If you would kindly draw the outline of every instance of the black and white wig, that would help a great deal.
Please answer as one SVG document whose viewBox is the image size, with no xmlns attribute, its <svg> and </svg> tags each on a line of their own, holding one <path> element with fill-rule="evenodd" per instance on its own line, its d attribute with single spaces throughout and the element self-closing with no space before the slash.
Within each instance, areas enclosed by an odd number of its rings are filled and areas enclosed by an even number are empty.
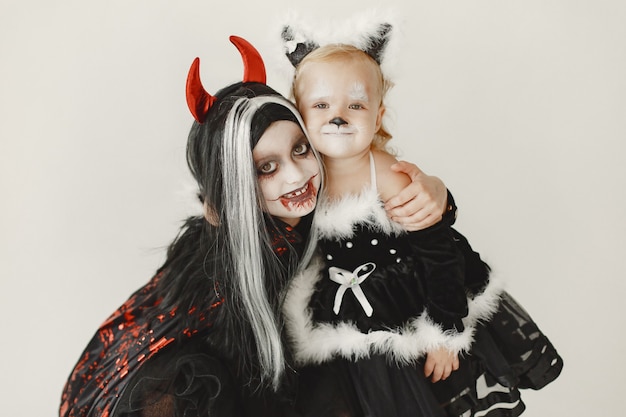
<svg viewBox="0 0 626 417">
<path fill-rule="evenodd" d="M 254 388 L 269 387 L 278 391 L 289 360 L 283 346 L 281 307 L 289 278 L 295 274 L 298 267 L 307 263 L 314 249 L 315 236 L 305 232 L 304 241 L 291 244 L 282 227 L 266 211 L 252 154 L 253 149 L 269 126 L 276 121 L 287 120 L 298 124 L 306 136 L 303 120 L 290 101 L 265 84 L 265 67 L 258 51 L 244 39 L 232 35 L 230 39 L 240 52 L 244 63 L 244 80 L 224 88 L 213 95 L 204 90 L 199 75 L 199 58 L 192 64 L 187 81 L 187 102 L 195 121 L 188 136 L 187 149 L 187 163 L 198 187 L 198 194 L 204 208 L 204 216 L 189 217 L 176 240 L 169 246 L 166 263 L 160 268 L 159 294 L 162 298 L 160 309 L 166 311 L 179 310 L 190 329 L 209 329 L 206 339 L 209 346 L 215 348 L 221 359 L 229 361 L 237 379 Z M 210 312 L 210 317 L 196 314 L 183 314 L 190 311 Z M 274 250 L 277 244 L 283 249 L 280 256 Z M 319 155 L 313 150 L 315 157 L 321 162 Z"/>
<path fill-rule="evenodd" d="M 200 197 L 204 204 L 209 231 L 210 247 L 206 247 L 206 258 L 203 263 L 206 275 L 215 282 L 225 301 L 222 308 L 226 329 L 217 329 L 222 335 L 225 348 L 241 347 L 238 361 L 243 371 L 250 373 L 274 388 L 278 387 L 286 363 L 281 334 L 281 305 L 288 278 L 293 275 L 300 261 L 295 251 L 288 251 L 288 260 L 280 260 L 273 250 L 272 237 L 267 228 L 276 228 L 272 218 L 264 212 L 264 204 L 251 151 L 270 124 L 279 120 L 288 120 L 298 124 L 304 132 L 304 123 L 292 103 L 263 83 L 238 83 L 216 93 L 216 102 L 209 110 L 204 123 L 194 122 L 188 141 L 187 159 L 190 169 L 198 184 Z M 309 257 L 313 247 L 309 244 L 304 256 Z"/>
</svg>

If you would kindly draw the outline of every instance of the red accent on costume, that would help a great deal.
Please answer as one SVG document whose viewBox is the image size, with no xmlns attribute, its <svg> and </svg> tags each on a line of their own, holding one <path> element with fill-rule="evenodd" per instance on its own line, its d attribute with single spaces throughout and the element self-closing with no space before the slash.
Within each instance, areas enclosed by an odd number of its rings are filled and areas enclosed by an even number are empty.
<svg viewBox="0 0 626 417">
<path fill-rule="evenodd" d="M 219 313 L 225 301 L 219 290 L 219 283 L 206 281 L 205 298 L 199 299 L 199 303 L 191 306 L 174 306 L 164 311 L 159 308 L 163 299 L 156 289 L 164 274 L 160 273 L 137 291 L 102 324 L 85 349 L 69 378 L 63 391 L 59 417 L 98 417 L 113 416 L 113 411 L 127 388 L 133 384 L 135 377 L 161 355 L 168 355 L 167 349 L 176 348 L 176 343 L 184 344 L 211 337 L 219 337 L 219 333 L 213 334 L 214 329 L 226 324 L 220 321 Z M 277 220 L 275 225 L 268 225 L 272 238 L 273 250 L 282 257 L 289 254 L 290 249 L 301 246 L 303 241 L 298 231 Z"/>
<path fill-rule="evenodd" d="M 206 331 L 212 327 L 212 321 L 198 320 L 202 324 L 202 328 L 181 328 L 181 324 L 185 321 L 175 308 L 153 320 L 149 320 L 146 312 L 158 306 L 162 299 L 156 296 L 154 289 L 162 274 L 159 274 L 135 293 L 115 312 L 102 324 L 77 364 L 64 389 L 60 411 L 60 416 L 72 417 L 103 416 L 110 415 L 110 411 L 124 387 L 128 378 L 137 372 L 140 366 L 167 346 L 176 341 L 186 339 L 201 331 Z M 196 308 L 191 309 L 189 316 L 211 316 L 223 302 L 223 297 L 215 300 L 206 311 Z"/>
</svg>

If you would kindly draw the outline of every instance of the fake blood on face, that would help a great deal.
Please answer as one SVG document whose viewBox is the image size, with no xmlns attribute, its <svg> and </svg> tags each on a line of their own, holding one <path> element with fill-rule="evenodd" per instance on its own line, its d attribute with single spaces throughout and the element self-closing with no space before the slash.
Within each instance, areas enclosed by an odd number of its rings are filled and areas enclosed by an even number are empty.
<svg viewBox="0 0 626 417">
<path fill-rule="evenodd" d="M 316 187 L 312 183 L 310 179 L 305 186 L 298 190 L 294 192 L 281 196 L 279 199 L 282 205 L 288 210 L 293 209 L 299 209 L 307 207 L 312 204 L 314 204 L 314 200 L 317 196 L 317 192 Z"/>
</svg>

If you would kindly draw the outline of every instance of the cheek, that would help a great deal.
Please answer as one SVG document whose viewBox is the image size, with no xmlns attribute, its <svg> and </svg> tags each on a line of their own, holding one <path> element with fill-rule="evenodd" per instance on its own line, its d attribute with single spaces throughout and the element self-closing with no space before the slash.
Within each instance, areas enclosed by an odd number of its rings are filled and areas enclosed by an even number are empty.
<svg viewBox="0 0 626 417">
<path fill-rule="evenodd" d="M 273 200 L 279 195 L 278 192 L 279 188 L 278 181 L 271 179 L 264 179 L 260 180 L 259 184 L 263 199 L 266 201 Z"/>
<path fill-rule="evenodd" d="M 311 153 L 307 158 L 302 161 L 302 170 L 308 174 L 308 176 L 313 177 L 311 176 L 317 175 L 317 177 L 319 177 L 320 167 L 318 162 L 314 155 Z"/>
<path fill-rule="evenodd" d="M 323 143 L 321 137 L 321 133 L 319 133 L 319 128 L 318 131 L 313 131 L 313 129 L 309 129 L 309 140 L 312 146 L 319 151 L 320 145 L 321 147 Z M 312 155 L 311 158 L 315 159 Z"/>
<path fill-rule="evenodd" d="M 375 129 L 376 124 L 377 122 L 374 114 L 368 113 L 362 113 L 358 118 L 354 119 L 354 126 L 361 130 L 365 130 L 369 131 Z"/>
<path fill-rule="evenodd" d="M 324 116 L 321 111 L 316 111 L 313 109 L 309 109 L 301 111 L 301 115 L 306 127 L 308 128 L 319 125 L 319 124 L 323 123 Z"/>
</svg>

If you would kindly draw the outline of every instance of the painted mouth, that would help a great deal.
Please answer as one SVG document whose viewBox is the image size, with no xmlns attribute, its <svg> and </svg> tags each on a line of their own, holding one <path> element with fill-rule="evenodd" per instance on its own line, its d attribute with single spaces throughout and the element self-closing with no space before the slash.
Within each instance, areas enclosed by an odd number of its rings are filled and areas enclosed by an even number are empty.
<svg viewBox="0 0 626 417">
<path fill-rule="evenodd" d="M 327 135 L 350 135 L 356 133 L 356 129 L 352 127 L 338 127 L 326 125 L 324 125 L 321 129 L 321 133 Z"/>
<path fill-rule="evenodd" d="M 307 192 L 311 185 L 309 180 L 302 188 L 290 193 L 285 194 L 280 198 L 284 198 L 291 199 L 297 197 Z"/>
<path fill-rule="evenodd" d="M 279 199 L 283 206 L 288 209 L 295 209 L 307 207 L 314 204 L 317 194 L 317 190 L 312 181 L 319 174 L 316 174 L 302 187 L 289 193 L 282 195 Z"/>
</svg>

